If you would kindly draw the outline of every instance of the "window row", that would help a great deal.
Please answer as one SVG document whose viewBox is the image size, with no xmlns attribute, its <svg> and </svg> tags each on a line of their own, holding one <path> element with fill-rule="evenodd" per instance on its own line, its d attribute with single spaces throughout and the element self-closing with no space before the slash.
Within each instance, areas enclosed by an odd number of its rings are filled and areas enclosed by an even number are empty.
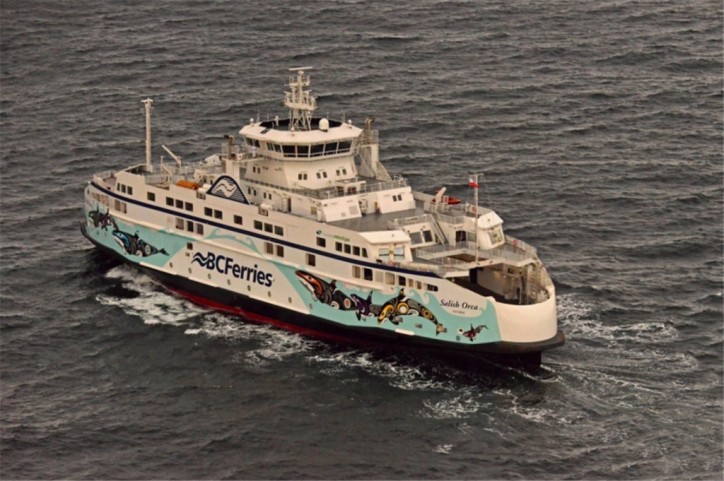
<svg viewBox="0 0 724 481">
<path fill-rule="evenodd" d="M 265 249 L 265 253 L 271 255 L 275 255 L 278 257 L 284 257 L 284 248 L 282 245 L 276 244 L 269 242 L 264 242 Z"/>
<path fill-rule="evenodd" d="M 411 245 L 416 245 L 424 243 L 428 243 L 433 242 L 433 235 L 431 230 L 424 230 L 420 232 L 411 232 L 409 233 L 411 240 Z"/>
<path fill-rule="evenodd" d="M 190 202 L 186 202 L 182 200 L 166 196 L 166 205 L 171 207 L 175 207 L 179 209 L 183 209 L 187 211 L 193 212 L 193 204 Z M 148 192 L 148 200 L 155 201 L 155 194 Z"/>
<path fill-rule="evenodd" d="M 345 140 L 337 142 L 329 142 L 321 144 L 305 145 L 285 145 L 268 142 L 260 142 L 255 139 L 246 138 L 247 145 L 252 148 L 262 148 L 265 144 L 267 150 L 283 154 L 285 157 L 302 158 L 315 157 L 325 155 L 341 154 L 350 152 L 352 145 L 352 140 Z"/>
<path fill-rule="evenodd" d="M 384 247 L 379 249 L 378 253 L 378 257 L 383 259 L 389 257 L 391 253 L 396 257 L 404 257 L 404 246 L 394 246 L 394 249 L 392 250 L 388 247 Z"/>
<path fill-rule="evenodd" d="M 284 236 L 284 229 L 283 227 L 264 222 L 264 223 L 258 220 L 254 220 L 254 229 L 261 231 L 267 232 L 268 233 L 272 233 L 279 236 Z"/>
<path fill-rule="evenodd" d="M 117 183 L 116 185 L 116 189 L 122 193 L 126 193 L 130 195 L 133 195 L 133 190 L 131 186 L 127 186 L 123 184 Z"/>
<path fill-rule="evenodd" d="M 209 207 L 205 207 L 204 210 L 204 215 L 210 217 L 212 217 L 216 219 L 223 219 L 223 212 L 217 209 L 213 209 Z"/>
<path fill-rule="evenodd" d="M 393 195 L 392 198 L 393 201 L 397 202 L 402 200 L 402 195 L 400 194 L 395 194 L 397 195 Z"/>
<path fill-rule="evenodd" d="M 357 266 L 352 266 L 352 274 L 354 278 L 370 281 L 383 282 L 389 285 L 396 285 L 413 288 L 420 290 L 426 289 L 428 291 L 435 292 L 439 290 L 437 285 L 420 282 L 402 275 L 398 275 L 392 272 L 380 271 L 374 269 Z"/>
<path fill-rule="evenodd" d="M 346 254 L 349 254 L 360 257 L 359 256 L 367 258 L 368 257 L 366 248 L 361 248 L 358 246 L 352 245 L 347 243 L 335 242 L 335 250 L 338 252 L 342 252 Z"/>
<path fill-rule="evenodd" d="M 110 205 L 109 201 L 109 197 L 106 195 L 100 194 L 96 192 L 91 192 L 91 197 L 103 205 L 108 206 Z"/>
<path fill-rule="evenodd" d="M 194 233 L 194 232 L 199 235 L 204 235 L 204 225 L 201 223 L 183 219 L 184 218 L 176 218 L 175 223 L 176 229 L 181 230 L 185 230 L 189 232 Z"/>
<path fill-rule="evenodd" d="M 326 171 L 317 171 L 316 174 L 317 179 L 328 178 Z M 337 176 L 347 176 L 347 169 L 345 168 L 335 170 Z M 305 172 L 300 172 L 302 173 L 298 173 L 298 180 L 307 180 L 309 175 Z"/>
</svg>

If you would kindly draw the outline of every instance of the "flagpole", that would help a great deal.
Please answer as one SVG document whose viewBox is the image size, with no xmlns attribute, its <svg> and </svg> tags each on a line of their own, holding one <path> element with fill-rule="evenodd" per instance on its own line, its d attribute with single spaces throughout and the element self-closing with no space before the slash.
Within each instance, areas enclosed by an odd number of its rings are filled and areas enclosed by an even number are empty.
<svg viewBox="0 0 724 481">
<path fill-rule="evenodd" d="M 476 267 L 479 260 L 479 252 L 478 230 L 479 232 L 478 225 L 478 215 L 479 207 L 478 205 L 479 201 L 478 194 L 479 188 L 478 177 L 478 173 L 474 174 L 475 188 L 474 196 L 475 204 L 475 232 L 476 254 L 475 258 L 476 262 Z"/>
</svg>

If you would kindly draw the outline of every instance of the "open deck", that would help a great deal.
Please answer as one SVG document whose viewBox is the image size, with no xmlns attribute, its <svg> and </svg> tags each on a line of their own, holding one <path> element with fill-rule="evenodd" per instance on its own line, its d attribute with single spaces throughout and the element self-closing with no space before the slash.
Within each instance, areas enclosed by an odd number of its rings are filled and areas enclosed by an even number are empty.
<svg viewBox="0 0 724 481">
<path fill-rule="evenodd" d="M 388 230 L 388 223 L 401 218 L 420 216 L 425 214 L 423 203 L 416 200 L 416 208 L 384 214 L 374 213 L 367 214 L 357 218 L 347 219 L 327 223 L 333 226 L 351 230 L 358 232 L 371 232 L 384 230 Z"/>
</svg>

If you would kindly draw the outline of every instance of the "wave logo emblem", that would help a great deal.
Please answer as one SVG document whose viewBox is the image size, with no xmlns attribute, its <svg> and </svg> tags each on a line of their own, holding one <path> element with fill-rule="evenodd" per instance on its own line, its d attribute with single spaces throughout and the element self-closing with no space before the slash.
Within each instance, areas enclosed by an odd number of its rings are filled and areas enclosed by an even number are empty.
<svg viewBox="0 0 724 481">
<path fill-rule="evenodd" d="M 202 254 L 198 252 L 193 256 L 192 263 L 197 263 L 201 266 L 211 270 L 215 267 L 214 261 L 216 257 L 211 253 L 207 256 L 202 255 Z"/>
<path fill-rule="evenodd" d="M 260 270 L 257 264 L 251 267 L 237 263 L 232 257 L 221 255 L 217 255 L 211 252 L 204 255 L 199 252 L 194 254 L 191 264 L 195 263 L 209 270 L 216 271 L 221 274 L 233 276 L 238 279 L 261 285 L 267 287 L 271 287 L 274 281 L 272 274 Z"/>
<path fill-rule="evenodd" d="M 208 193 L 212 195 L 236 201 L 237 202 L 245 204 L 249 204 L 242 190 L 233 178 L 227 175 L 220 176 L 209 190 Z"/>
</svg>

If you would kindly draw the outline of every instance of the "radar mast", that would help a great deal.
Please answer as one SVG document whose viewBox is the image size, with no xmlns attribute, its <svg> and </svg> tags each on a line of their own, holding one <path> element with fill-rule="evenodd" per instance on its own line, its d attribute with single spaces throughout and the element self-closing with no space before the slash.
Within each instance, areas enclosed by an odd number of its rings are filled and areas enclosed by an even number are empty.
<svg viewBox="0 0 724 481">
<path fill-rule="evenodd" d="M 290 126 L 292 130 L 303 131 L 307 131 L 311 130 L 312 113 L 316 110 L 316 99 L 311 95 L 310 90 L 303 90 L 310 85 L 310 79 L 308 75 L 305 75 L 305 70 L 309 70 L 313 67 L 298 67 L 289 69 L 291 71 L 296 71 L 298 75 L 289 77 L 289 84 L 290 92 L 285 92 L 285 105 L 290 111 Z"/>
</svg>

